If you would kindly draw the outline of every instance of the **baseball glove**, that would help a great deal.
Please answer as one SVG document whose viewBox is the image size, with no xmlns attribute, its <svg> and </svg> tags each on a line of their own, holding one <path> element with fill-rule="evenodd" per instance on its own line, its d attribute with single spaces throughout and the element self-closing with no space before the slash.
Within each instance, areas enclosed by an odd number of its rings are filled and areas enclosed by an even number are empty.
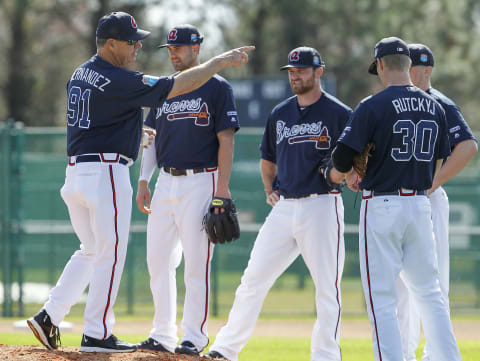
<svg viewBox="0 0 480 361">
<path fill-rule="evenodd" d="M 235 205 L 231 199 L 216 197 L 212 199 L 212 201 L 208 211 L 204 218 L 204 227 L 209 238 L 214 244 L 221 243 L 230 242 L 239 238 L 240 234 L 239 224 Z M 222 207 L 225 211 L 223 213 L 219 211 L 219 213 L 215 215 L 215 209 L 221 209 Z"/>
<path fill-rule="evenodd" d="M 318 169 L 319 173 L 322 174 L 328 186 L 330 191 L 332 190 L 336 190 L 340 191 L 343 186 L 345 185 L 345 180 L 340 183 L 335 183 L 331 181 L 330 176 L 330 172 L 334 167 L 331 159 L 331 155 L 329 155 L 324 158 L 323 159 Z"/>
<path fill-rule="evenodd" d="M 353 159 L 353 167 L 356 172 L 359 176 L 359 177 L 363 179 L 366 176 L 368 157 L 372 156 L 371 151 L 372 153 L 375 149 L 375 143 L 372 142 L 367 144 L 362 152 L 362 153 L 355 155 Z"/>
</svg>

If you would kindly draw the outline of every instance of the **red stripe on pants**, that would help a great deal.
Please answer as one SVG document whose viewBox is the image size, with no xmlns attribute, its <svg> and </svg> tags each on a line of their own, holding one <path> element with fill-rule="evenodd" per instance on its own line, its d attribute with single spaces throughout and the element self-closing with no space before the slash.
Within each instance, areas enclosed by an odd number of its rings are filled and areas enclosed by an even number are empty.
<svg viewBox="0 0 480 361">
<path fill-rule="evenodd" d="M 209 299 L 209 272 L 210 256 L 211 258 L 210 252 L 210 248 L 211 242 L 209 238 L 208 241 L 208 251 L 206 267 L 206 273 L 205 277 L 206 287 L 206 301 L 205 308 L 204 319 L 201 326 L 201 330 L 202 334 L 205 334 L 203 330 L 204 327 L 207 320 L 208 315 Z M 212 173 L 212 197 L 216 196 L 215 195 L 215 173 Z M 208 346 L 209 342 L 209 340 L 206 346 L 204 347 Z"/>
<path fill-rule="evenodd" d="M 338 282 L 339 274 L 339 254 L 341 235 L 341 228 L 339 219 L 338 214 L 338 210 L 337 205 L 338 199 L 339 198 L 335 197 L 335 207 L 337 223 L 337 257 L 336 278 L 335 284 L 336 290 L 336 296 L 337 302 L 339 309 L 337 323 L 334 336 L 336 338 L 341 315 L 341 306 L 339 296 Z"/>
<path fill-rule="evenodd" d="M 112 197 L 114 209 L 114 214 L 115 236 L 116 240 L 115 241 L 115 254 L 114 263 L 112 268 L 110 284 L 108 293 L 107 302 L 105 309 L 103 318 L 104 332 L 104 339 L 108 338 L 107 337 L 107 333 L 106 318 L 108 310 L 110 306 L 110 301 L 111 295 L 114 279 L 115 273 L 115 269 L 117 262 L 117 256 L 119 239 L 118 234 L 118 226 L 117 222 L 118 214 L 116 202 L 116 196 L 112 165 L 109 165 L 110 178 L 111 182 L 112 190 Z"/>
<path fill-rule="evenodd" d="M 374 322 L 375 333 L 377 341 L 377 345 L 379 356 L 379 360 L 382 361 L 382 356 L 381 352 L 377 326 L 372 297 L 370 277 L 369 270 L 368 256 L 367 239 L 367 214 L 368 200 L 365 200 L 365 204 L 364 225 L 364 234 L 365 248 L 365 252 L 366 270 L 368 283 L 369 293 L 369 298 L 371 309 L 372 315 Z"/>
</svg>

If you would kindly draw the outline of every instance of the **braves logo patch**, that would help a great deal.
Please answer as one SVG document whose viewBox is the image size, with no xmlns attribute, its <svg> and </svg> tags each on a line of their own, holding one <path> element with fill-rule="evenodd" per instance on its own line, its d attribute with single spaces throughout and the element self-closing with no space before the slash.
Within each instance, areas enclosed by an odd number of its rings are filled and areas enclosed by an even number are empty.
<svg viewBox="0 0 480 361">
<path fill-rule="evenodd" d="M 168 40 L 172 41 L 177 39 L 177 31 L 176 29 L 172 29 L 169 33 L 168 36 Z"/>
<path fill-rule="evenodd" d="M 295 62 L 299 61 L 299 52 L 297 51 L 295 51 L 290 54 L 289 61 Z"/>
<path fill-rule="evenodd" d="M 134 18 L 132 17 L 134 16 L 129 17 L 131 18 L 131 24 L 133 28 L 137 28 L 137 24 Z"/>
<path fill-rule="evenodd" d="M 159 77 L 147 75 L 145 75 L 142 77 L 142 81 L 145 85 L 152 86 L 153 86 L 158 82 L 159 78 Z"/>
</svg>

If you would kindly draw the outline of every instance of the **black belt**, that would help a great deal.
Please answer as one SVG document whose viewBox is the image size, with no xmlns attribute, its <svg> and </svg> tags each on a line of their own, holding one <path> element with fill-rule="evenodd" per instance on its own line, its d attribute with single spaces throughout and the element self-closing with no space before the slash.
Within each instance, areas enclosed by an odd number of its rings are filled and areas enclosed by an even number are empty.
<svg viewBox="0 0 480 361">
<path fill-rule="evenodd" d="M 291 197 L 283 196 L 282 195 L 283 199 L 297 199 L 312 198 L 316 197 L 320 195 L 327 194 L 341 194 L 341 192 L 337 190 L 333 190 L 326 193 L 314 193 L 301 196 L 295 197 Z"/>
<path fill-rule="evenodd" d="M 409 189 L 402 188 L 392 191 L 387 191 L 381 192 L 368 190 L 364 190 L 363 192 L 362 199 L 368 199 L 373 197 L 382 196 L 427 196 L 427 190 L 420 190 L 420 191 Z"/>
<path fill-rule="evenodd" d="M 176 169 L 178 168 L 164 166 L 163 169 L 166 172 L 172 175 L 173 176 L 184 176 L 188 175 L 189 171 L 191 171 L 191 173 L 196 174 L 206 172 L 213 172 L 217 170 L 217 167 L 209 168 L 205 168 L 185 169 Z"/>
<path fill-rule="evenodd" d="M 116 159 L 109 160 L 104 158 L 101 154 L 84 154 L 86 155 L 81 155 L 75 156 L 73 162 L 70 156 L 68 162 L 70 166 L 74 166 L 76 163 L 91 162 L 117 163 L 124 165 L 126 165 L 129 163 L 128 159 L 122 157 L 118 154 Z"/>
</svg>

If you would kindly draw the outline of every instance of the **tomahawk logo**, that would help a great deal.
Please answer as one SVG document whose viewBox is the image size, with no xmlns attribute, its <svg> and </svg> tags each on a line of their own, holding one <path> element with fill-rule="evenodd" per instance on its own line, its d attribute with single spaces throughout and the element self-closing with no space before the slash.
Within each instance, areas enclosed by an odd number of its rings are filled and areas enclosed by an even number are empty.
<svg viewBox="0 0 480 361">
<path fill-rule="evenodd" d="M 172 41 L 177 39 L 177 31 L 176 29 L 172 29 L 169 33 L 168 36 L 168 40 L 172 40 Z"/>
<path fill-rule="evenodd" d="M 189 119 L 194 120 L 194 124 L 198 126 L 209 126 L 210 114 L 208 111 L 208 107 L 206 103 L 203 103 L 199 111 L 193 112 L 181 112 L 167 115 L 167 119 L 170 121 L 173 121 L 181 119 Z"/>
<path fill-rule="evenodd" d="M 135 19 L 134 20 L 133 16 L 131 16 L 131 23 L 133 28 L 137 28 L 137 25 Z"/>
<path fill-rule="evenodd" d="M 156 116 L 157 120 L 162 114 L 167 114 L 167 121 L 174 121 L 182 119 L 186 119 L 193 120 L 195 125 L 200 126 L 208 126 L 210 123 L 210 115 L 207 103 L 203 102 L 201 98 L 196 98 L 198 99 L 185 100 L 173 102 L 169 104 L 165 102 L 162 107 L 158 109 Z"/>
<path fill-rule="evenodd" d="M 280 119 L 277 123 L 277 145 L 285 139 L 287 139 L 289 144 L 311 142 L 315 143 L 316 149 L 330 149 L 331 138 L 326 127 L 322 126 L 322 122 L 298 124 L 290 128 L 286 126 L 285 122 Z"/>
</svg>

